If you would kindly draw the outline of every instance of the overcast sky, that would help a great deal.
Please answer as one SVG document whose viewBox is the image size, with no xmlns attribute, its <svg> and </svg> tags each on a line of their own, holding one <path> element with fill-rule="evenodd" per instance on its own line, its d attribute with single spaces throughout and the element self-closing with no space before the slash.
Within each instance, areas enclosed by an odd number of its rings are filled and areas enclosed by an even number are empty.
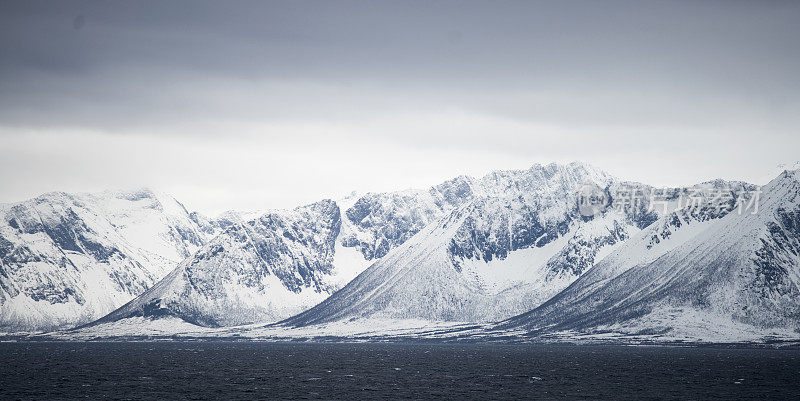
<svg viewBox="0 0 800 401">
<path fill-rule="evenodd" d="M 348 193 L 425 187 L 460 174 L 481 175 L 495 169 L 526 168 L 535 163 L 587 161 L 621 178 L 661 185 L 684 185 L 718 177 L 764 183 L 783 165 L 793 165 L 800 157 L 800 1 L 633 1 L 473 2 L 421 1 L 387 2 L 311 1 L 233 3 L 167 2 L 4 2 L 0 3 L 0 202 L 20 200 L 53 190 L 82 191 L 149 186 L 172 193 L 189 208 L 212 214 L 229 209 L 283 208 Z"/>
</svg>

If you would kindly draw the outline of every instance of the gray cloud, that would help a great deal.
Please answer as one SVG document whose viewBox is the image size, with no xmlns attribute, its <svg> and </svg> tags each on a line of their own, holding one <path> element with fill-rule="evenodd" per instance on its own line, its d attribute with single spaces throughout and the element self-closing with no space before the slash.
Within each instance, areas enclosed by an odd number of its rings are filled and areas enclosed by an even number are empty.
<svg viewBox="0 0 800 401">
<path fill-rule="evenodd" d="M 778 163 L 793 162 L 800 125 L 800 51 L 799 2 L 643 2 L 639 1 L 489 2 L 354 2 L 350 1 L 194 2 L 49 2 L 11 1 L 0 4 L 0 142 L 0 154 L 8 164 L 25 170 L 16 187 L 5 185 L 4 201 L 60 183 L 67 188 L 89 188 L 86 183 L 126 185 L 134 181 L 124 170 L 100 177 L 89 161 L 56 153 L 44 157 L 34 136 L 59 135 L 174 138 L 188 148 L 194 140 L 212 141 L 224 149 L 234 137 L 283 148 L 305 161 L 302 144 L 321 142 L 339 150 L 360 147 L 369 154 L 390 149 L 416 160 L 422 154 L 442 158 L 427 180 L 463 170 L 481 172 L 498 160 L 527 161 L 589 159 L 632 179 L 645 174 L 668 183 L 704 178 L 708 174 L 758 178 Z M 681 167 L 671 172 L 631 166 L 643 159 Z M 70 175 L 46 172 L 32 162 L 73 165 Z M 136 181 L 160 181 L 158 169 L 140 165 Z M 334 180 L 342 188 L 352 184 L 367 189 L 380 186 L 379 177 L 360 181 Z M 184 158 L 185 163 L 201 162 L 186 156 L 165 154 L 154 165 L 170 165 L 169 157 Z M 188 179 L 177 173 L 162 185 L 173 188 Z M 206 185 L 219 185 L 237 173 L 233 168 Z M 289 182 L 274 190 L 296 193 Z M 447 152 L 471 154 L 471 163 Z M 716 148 L 709 157 L 697 145 Z M 491 153 L 485 160 L 475 161 L 474 154 Z M 317 185 L 313 176 L 303 178 L 307 186 Z"/>
</svg>

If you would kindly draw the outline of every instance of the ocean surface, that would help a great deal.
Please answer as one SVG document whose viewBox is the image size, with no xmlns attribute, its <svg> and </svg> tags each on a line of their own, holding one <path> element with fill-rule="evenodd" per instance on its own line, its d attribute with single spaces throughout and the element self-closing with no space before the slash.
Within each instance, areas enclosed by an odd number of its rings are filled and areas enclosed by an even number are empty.
<svg viewBox="0 0 800 401">
<path fill-rule="evenodd" d="M 168 343 L 0 343 L 0 399 L 67 400 L 72 399 L 165 400 L 340 399 L 349 400 L 376 399 L 614 399 L 800 399 L 800 350 L 661 347 L 491 345 L 481 344 L 341 344 L 198 342 Z"/>
</svg>

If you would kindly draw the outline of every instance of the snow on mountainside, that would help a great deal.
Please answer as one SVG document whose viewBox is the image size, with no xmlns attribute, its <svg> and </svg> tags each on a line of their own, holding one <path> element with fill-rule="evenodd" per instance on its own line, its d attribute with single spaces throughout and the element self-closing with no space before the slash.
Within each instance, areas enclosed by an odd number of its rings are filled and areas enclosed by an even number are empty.
<svg viewBox="0 0 800 401">
<path fill-rule="evenodd" d="M 615 182 L 611 176 L 584 164 L 573 163 L 568 165 L 535 165 L 531 169 L 492 173 L 478 180 L 467 178 L 469 198 L 443 218 L 429 225 L 374 264 L 344 288 L 316 307 L 284 321 L 286 325 L 298 326 L 323 323 L 344 319 L 418 319 L 475 322 L 503 319 L 537 306 L 574 281 L 617 245 L 659 217 L 644 198 L 640 204 L 618 205 L 597 216 L 588 218 L 577 212 L 578 189 L 589 184 L 613 194 L 651 189 L 639 184 Z"/>
<path fill-rule="evenodd" d="M 754 189 L 748 184 L 717 180 L 685 188 L 658 189 L 642 184 L 618 181 L 606 173 L 580 162 L 566 165 L 535 165 L 527 170 L 496 171 L 480 178 L 458 177 L 428 189 L 352 196 L 338 202 L 327 200 L 285 211 L 275 211 L 258 215 L 229 212 L 213 220 L 194 213 L 185 218 L 205 237 L 219 232 L 146 292 L 94 323 L 94 327 L 123 320 L 177 318 L 200 326 L 226 326 L 283 321 L 285 325 L 300 326 L 356 319 L 422 321 L 493 322 L 545 305 L 571 284 L 584 282 L 584 277 L 614 278 L 633 263 L 652 261 L 669 254 L 728 214 L 735 191 Z M 695 206 L 693 195 L 704 190 L 719 193 L 713 208 Z M 585 202 L 587 189 L 593 202 L 587 215 Z M 770 247 L 762 252 L 775 254 Z"/>
<path fill-rule="evenodd" d="M 587 165 L 575 163 L 567 166 L 535 166 L 528 170 L 496 172 L 479 179 L 459 177 L 426 190 L 366 195 L 336 203 L 325 201 L 324 213 L 306 213 L 308 208 L 319 209 L 314 205 L 287 212 L 272 213 L 244 224 L 234 224 L 152 290 L 103 320 L 107 321 L 133 316 L 173 315 L 203 325 L 214 326 L 276 321 L 300 312 L 322 301 L 365 269 L 369 260 L 375 260 L 419 236 L 420 231 L 465 208 L 473 212 L 450 237 L 439 237 L 434 245 L 443 247 L 447 265 L 464 263 L 464 271 L 476 268 L 468 265 L 474 261 L 482 263 L 505 260 L 512 251 L 543 246 L 569 233 L 571 237 L 559 248 L 547 247 L 548 260 L 564 260 L 561 264 L 548 266 L 550 277 L 564 277 L 559 268 L 569 265 L 566 283 L 593 263 L 595 254 L 625 238 L 648 217 L 640 211 L 624 216 L 625 223 L 609 221 L 581 228 L 574 211 L 576 188 L 588 182 L 605 187 L 612 181 L 610 176 Z M 513 294 L 520 291 L 530 279 L 515 278 L 491 289 L 509 300 L 500 311 L 448 317 L 489 319 L 498 316 L 506 317 L 543 300 L 546 291 L 527 290 L 536 293 L 534 301 L 517 301 Z M 289 260 L 289 274 L 282 273 L 280 258 Z M 320 248 L 306 238 L 325 237 Z M 490 278 L 504 273 L 501 268 L 483 275 Z M 265 219 L 281 223 L 264 225 Z M 511 259 L 524 263 L 517 255 Z M 303 279 L 294 282 L 295 275 Z"/>
<path fill-rule="evenodd" d="M 794 331 L 796 336 L 800 327 L 800 171 L 786 171 L 745 202 L 737 204 L 731 199 L 722 203 L 725 207 L 690 207 L 663 217 L 649 228 L 630 240 L 564 291 L 538 308 L 500 324 L 499 329 L 523 329 L 535 335 L 554 333 L 571 336 L 583 334 L 600 336 L 616 334 L 697 341 L 739 341 L 744 333 L 763 333 Z"/>
<path fill-rule="evenodd" d="M 441 218 L 450 211 L 462 205 L 473 197 L 475 184 L 470 177 L 462 176 L 424 190 L 414 190 L 384 193 L 369 193 L 359 198 L 350 207 L 346 208 L 345 216 L 355 229 L 342 239 L 344 246 L 357 248 L 367 260 L 379 259 L 384 256 L 392 249 L 403 243 L 429 224 Z"/>
<path fill-rule="evenodd" d="M 221 234 L 149 291 L 103 319 L 99 323 L 135 316 L 176 316 L 193 323 L 206 326 L 223 326 L 280 320 L 312 307 L 346 284 L 365 269 L 369 263 L 410 238 L 431 221 L 439 218 L 471 195 L 465 188 L 468 179 L 463 177 L 449 181 L 425 191 L 406 191 L 349 197 L 338 202 L 326 201 L 284 212 L 272 212 L 245 222 L 237 213 L 226 214 L 213 221 L 201 221 L 202 216 L 196 216 L 199 226 L 223 229 Z"/>
<path fill-rule="evenodd" d="M 175 316 L 195 324 L 206 326 L 224 326 L 277 320 L 306 309 L 321 301 L 355 274 L 345 267 L 334 267 L 336 240 L 342 230 L 341 212 L 335 201 L 325 200 L 289 211 L 269 213 L 252 220 L 234 222 L 222 233 L 169 274 L 164 280 L 125 306 L 103 318 L 99 323 L 135 316 Z"/>
<path fill-rule="evenodd" d="M 212 233 L 200 229 L 181 204 L 168 196 L 148 190 L 125 192 L 107 192 L 96 194 L 49 193 L 24 202 L 0 205 L 0 331 L 37 330 L 70 326 L 91 321 L 122 305 L 151 286 L 204 243 Z"/>
</svg>

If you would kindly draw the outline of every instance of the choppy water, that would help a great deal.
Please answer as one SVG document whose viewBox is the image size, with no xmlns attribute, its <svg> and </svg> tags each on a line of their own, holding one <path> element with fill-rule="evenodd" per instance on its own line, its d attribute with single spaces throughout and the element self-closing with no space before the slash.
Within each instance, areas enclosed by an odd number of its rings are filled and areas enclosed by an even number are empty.
<svg viewBox="0 0 800 401">
<path fill-rule="evenodd" d="M 800 399 L 800 350 L 692 348 L 575 346 L 357 344 L 194 343 L 0 343 L 0 399 L 95 399 L 176 400 L 209 399 L 232 400 L 269 399 L 510 399 Z"/>
</svg>

